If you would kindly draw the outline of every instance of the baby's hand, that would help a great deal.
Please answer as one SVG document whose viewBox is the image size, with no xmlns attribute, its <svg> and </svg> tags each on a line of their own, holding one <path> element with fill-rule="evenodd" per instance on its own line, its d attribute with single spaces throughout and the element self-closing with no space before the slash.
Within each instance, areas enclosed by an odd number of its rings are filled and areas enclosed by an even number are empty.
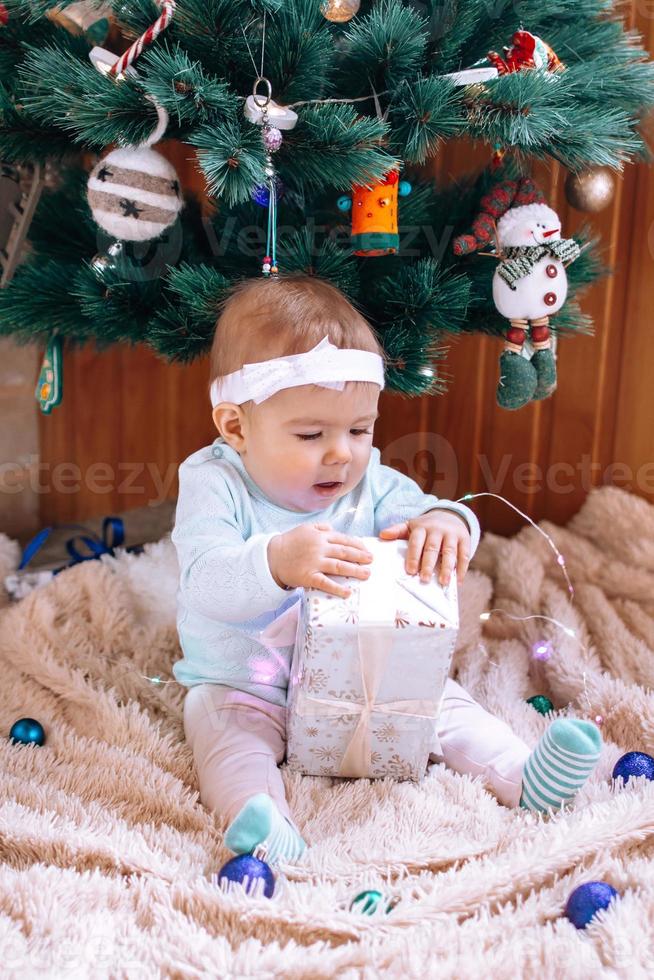
<svg viewBox="0 0 654 980">
<path fill-rule="evenodd" d="M 441 562 L 439 581 L 442 586 L 448 586 L 455 563 L 457 570 L 457 579 L 459 583 L 463 581 L 470 561 L 471 537 L 464 519 L 451 511 L 441 510 L 434 510 L 415 518 L 391 526 L 380 531 L 379 537 L 386 540 L 397 539 L 409 539 L 405 564 L 406 573 L 416 574 L 419 568 L 421 581 L 430 581 L 440 554 Z"/>
<path fill-rule="evenodd" d="M 361 540 L 333 530 L 328 523 L 302 524 L 292 530 L 272 537 L 268 544 L 268 560 L 271 573 L 278 585 L 289 587 L 319 588 L 328 593 L 341 597 L 347 597 L 351 591 L 350 587 L 338 584 L 329 578 L 328 574 L 354 577 L 364 579 L 368 578 L 371 570 L 360 565 L 370 563 L 373 557 Z"/>
</svg>

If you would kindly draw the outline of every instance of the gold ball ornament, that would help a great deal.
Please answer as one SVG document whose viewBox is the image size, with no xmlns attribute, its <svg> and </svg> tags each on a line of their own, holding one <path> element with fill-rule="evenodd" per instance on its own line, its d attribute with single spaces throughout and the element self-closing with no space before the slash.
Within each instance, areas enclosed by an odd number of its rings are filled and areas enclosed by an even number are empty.
<svg viewBox="0 0 654 980">
<path fill-rule="evenodd" d="M 607 168 L 600 167 L 586 170 L 580 173 L 570 173 L 566 179 L 565 186 L 566 199 L 573 208 L 583 212 L 596 213 L 602 210 L 612 202 L 615 190 L 615 180 L 612 172 Z"/>
<path fill-rule="evenodd" d="M 360 6 L 360 0 L 325 0 L 321 5 L 321 11 L 324 17 L 328 20 L 335 23 L 344 23 L 349 21 L 358 13 Z"/>
</svg>

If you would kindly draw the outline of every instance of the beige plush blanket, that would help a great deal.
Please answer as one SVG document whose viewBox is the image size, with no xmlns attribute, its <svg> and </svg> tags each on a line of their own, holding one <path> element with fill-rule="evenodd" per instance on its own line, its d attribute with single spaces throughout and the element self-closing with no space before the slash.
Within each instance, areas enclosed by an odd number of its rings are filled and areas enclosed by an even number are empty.
<svg viewBox="0 0 654 980">
<path fill-rule="evenodd" d="M 223 824 L 199 804 L 192 759 L 181 728 L 182 691 L 169 674 L 178 653 L 174 626 L 175 556 L 169 538 L 148 547 L 145 554 L 83 563 L 0 613 L 0 779 L 0 970 L 3 977 L 394 977 L 654 977 L 654 784 L 643 779 L 613 786 L 611 771 L 620 754 L 637 748 L 654 755 L 654 507 L 616 488 L 596 489 L 566 528 L 543 524 L 565 555 L 576 594 L 570 605 L 560 568 L 542 536 L 528 526 L 511 540 L 486 534 L 462 591 L 463 622 L 454 675 L 475 697 L 533 745 L 549 722 L 524 701 L 535 692 L 549 695 L 561 716 L 602 717 L 605 746 L 600 763 L 572 809 L 547 817 L 502 807 L 480 782 L 434 764 L 421 784 L 307 777 L 284 772 L 291 807 L 310 846 L 299 865 L 288 871 L 272 900 L 219 891 L 210 879 L 230 855 L 222 845 Z M 622 896 L 585 931 L 578 931 L 561 915 L 568 895 L 581 881 L 608 880 Z M 380 887 L 401 900 L 393 912 L 370 917 L 347 910 L 352 897 L 366 887 Z M 44 747 L 12 745 L 7 737 L 12 722 L 26 715 L 42 721 L 48 736 Z M 579 632 L 576 639 L 544 621 L 517 622 L 500 612 L 481 623 L 479 614 L 495 606 L 517 617 L 537 613 L 556 618 Z M 0 535 L 0 582 L 17 559 L 17 545 Z M 556 650 L 549 662 L 533 662 L 531 644 L 548 637 Z"/>
</svg>

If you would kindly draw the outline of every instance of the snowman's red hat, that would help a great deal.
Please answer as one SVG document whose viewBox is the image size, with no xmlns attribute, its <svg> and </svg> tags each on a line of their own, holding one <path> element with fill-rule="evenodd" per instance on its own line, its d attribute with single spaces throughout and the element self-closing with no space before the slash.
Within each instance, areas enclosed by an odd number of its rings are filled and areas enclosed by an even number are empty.
<svg viewBox="0 0 654 980">
<path fill-rule="evenodd" d="M 453 249 L 455 255 L 465 255 L 471 253 L 488 244 L 493 238 L 497 221 L 509 210 L 526 205 L 546 203 L 542 192 L 533 179 L 526 177 L 517 181 L 509 180 L 501 182 L 483 197 L 480 202 L 480 213 L 473 223 L 471 233 L 459 236 L 454 240 Z"/>
</svg>

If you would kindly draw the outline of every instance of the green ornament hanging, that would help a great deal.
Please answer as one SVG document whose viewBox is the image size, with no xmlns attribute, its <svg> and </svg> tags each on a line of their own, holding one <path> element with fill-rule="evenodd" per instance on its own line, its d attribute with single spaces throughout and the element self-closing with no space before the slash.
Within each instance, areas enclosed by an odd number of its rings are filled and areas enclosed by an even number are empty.
<svg viewBox="0 0 654 980">
<path fill-rule="evenodd" d="M 55 333 L 48 341 L 41 366 L 35 391 L 35 397 L 43 414 L 49 414 L 53 408 L 58 406 L 61 402 L 63 394 L 63 342 L 61 336 Z"/>
</svg>

